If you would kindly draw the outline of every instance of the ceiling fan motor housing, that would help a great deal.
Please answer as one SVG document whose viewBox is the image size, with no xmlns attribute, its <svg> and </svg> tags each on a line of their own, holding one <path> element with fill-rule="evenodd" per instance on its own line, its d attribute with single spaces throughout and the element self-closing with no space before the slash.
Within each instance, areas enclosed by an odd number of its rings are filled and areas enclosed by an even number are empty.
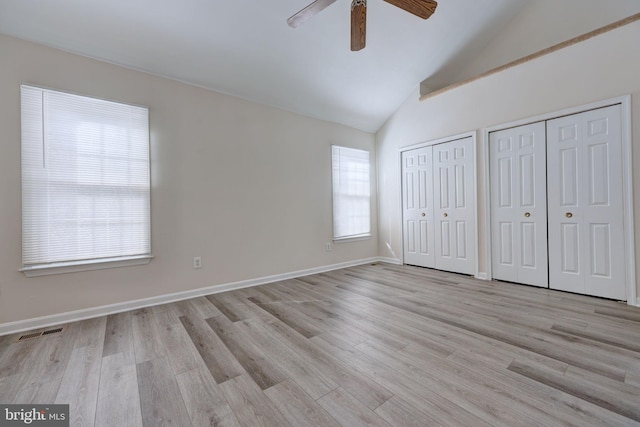
<svg viewBox="0 0 640 427">
<path fill-rule="evenodd" d="M 366 7 L 367 3 L 367 1 L 365 0 L 353 0 L 351 4 L 351 8 L 352 10 L 357 6 L 362 6 Z"/>
</svg>

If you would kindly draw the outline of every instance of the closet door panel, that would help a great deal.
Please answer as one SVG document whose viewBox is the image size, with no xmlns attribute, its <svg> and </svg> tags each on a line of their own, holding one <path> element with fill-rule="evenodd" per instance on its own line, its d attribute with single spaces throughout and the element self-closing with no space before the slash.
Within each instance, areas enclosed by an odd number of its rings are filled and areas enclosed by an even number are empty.
<svg viewBox="0 0 640 427">
<path fill-rule="evenodd" d="M 434 246 L 433 201 L 433 174 L 432 147 L 424 147 L 402 153 L 402 186 L 403 216 L 404 263 L 425 267 L 435 267 Z"/>
<path fill-rule="evenodd" d="M 550 286 L 556 289 L 616 299 L 626 299 L 626 290 L 624 268 L 624 253 L 622 171 L 621 106 L 617 105 L 548 121 L 549 223 L 550 273 Z"/>
<path fill-rule="evenodd" d="M 473 190 L 475 184 L 474 169 L 473 139 L 469 137 L 462 139 L 439 144 L 433 146 L 434 191 L 434 217 L 436 234 L 435 241 L 435 262 L 436 268 L 444 270 L 467 274 L 475 274 L 476 266 L 475 231 L 475 196 Z"/>
<path fill-rule="evenodd" d="M 548 287 L 547 248 L 545 123 L 541 122 L 491 133 L 489 142 L 492 251 L 492 276 L 497 279 L 544 287 Z"/>
</svg>

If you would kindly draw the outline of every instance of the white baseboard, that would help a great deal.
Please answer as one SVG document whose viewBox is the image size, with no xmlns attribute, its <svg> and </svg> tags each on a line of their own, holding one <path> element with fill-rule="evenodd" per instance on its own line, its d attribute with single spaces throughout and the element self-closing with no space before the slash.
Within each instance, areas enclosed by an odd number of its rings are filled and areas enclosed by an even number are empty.
<svg viewBox="0 0 640 427">
<path fill-rule="evenodd" d="M 377 260 L 379 262 L 390 263 L 388 264 L 402 265 L 402 261 L 400 259 L 387 257 L 378 257 Z"/>
<path fill-rule="evenodd" d="M 23 320 L 0 324 L 0 336 L 72 322 L 108 315 L 131 310 L 169 303 L 222 292 L 265 284 L 344 268 L 376 262 L 392 262 L 385 258 L 374 257 L 370 258 L 351 261 L 275 275 L 218 285 L 186 291 L 113 304 L 74 311 Z"/>
<path fill-rule="evenodd" d="M 488 280 L 488 274 L 485 272 L 480 272 L 475 275 L 475 278 L 482 280 Z"/>
<path fill-rule="evenodd" d="M 640 307 L 640 297 L 638 297 L 636 301 L 636 302 L 635 306 Z"/>
</svg>

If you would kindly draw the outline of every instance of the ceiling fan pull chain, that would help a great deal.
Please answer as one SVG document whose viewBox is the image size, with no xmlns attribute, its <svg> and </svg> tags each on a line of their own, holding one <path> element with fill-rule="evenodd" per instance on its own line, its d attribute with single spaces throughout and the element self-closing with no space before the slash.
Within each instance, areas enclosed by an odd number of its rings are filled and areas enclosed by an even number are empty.
<svg viewBox="0 0 640 427">
<path fill-rule="evenodd" d="M 365 0 L 353 0 L 351 4 L 351 10 L 353 11 L 355 7 L 359 6 L 363 6 L 366 7 L 367 5 L 367 1 Z"/>
</svg>

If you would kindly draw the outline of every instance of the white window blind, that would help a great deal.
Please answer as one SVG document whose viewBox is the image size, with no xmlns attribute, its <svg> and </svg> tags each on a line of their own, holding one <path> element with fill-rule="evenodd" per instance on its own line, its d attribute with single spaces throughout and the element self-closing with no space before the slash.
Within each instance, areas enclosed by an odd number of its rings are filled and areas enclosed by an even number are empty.
<svg viewBox="0 0 640 427">
<path fill-rule="evenodd" d="M 334 240 L 371 236 L 370 235 L 370 173 L 369 152 L 367 151 L 332 145 L 333 211 Z"/>
<path fill-rule="evenodd" d="M 51 267 L 60 264 L 86 264 L 150 256 L 150 182 L 148 109 L 23 85 L 21 89 L 22 113 L 23 270 Z"/>
</svg>

